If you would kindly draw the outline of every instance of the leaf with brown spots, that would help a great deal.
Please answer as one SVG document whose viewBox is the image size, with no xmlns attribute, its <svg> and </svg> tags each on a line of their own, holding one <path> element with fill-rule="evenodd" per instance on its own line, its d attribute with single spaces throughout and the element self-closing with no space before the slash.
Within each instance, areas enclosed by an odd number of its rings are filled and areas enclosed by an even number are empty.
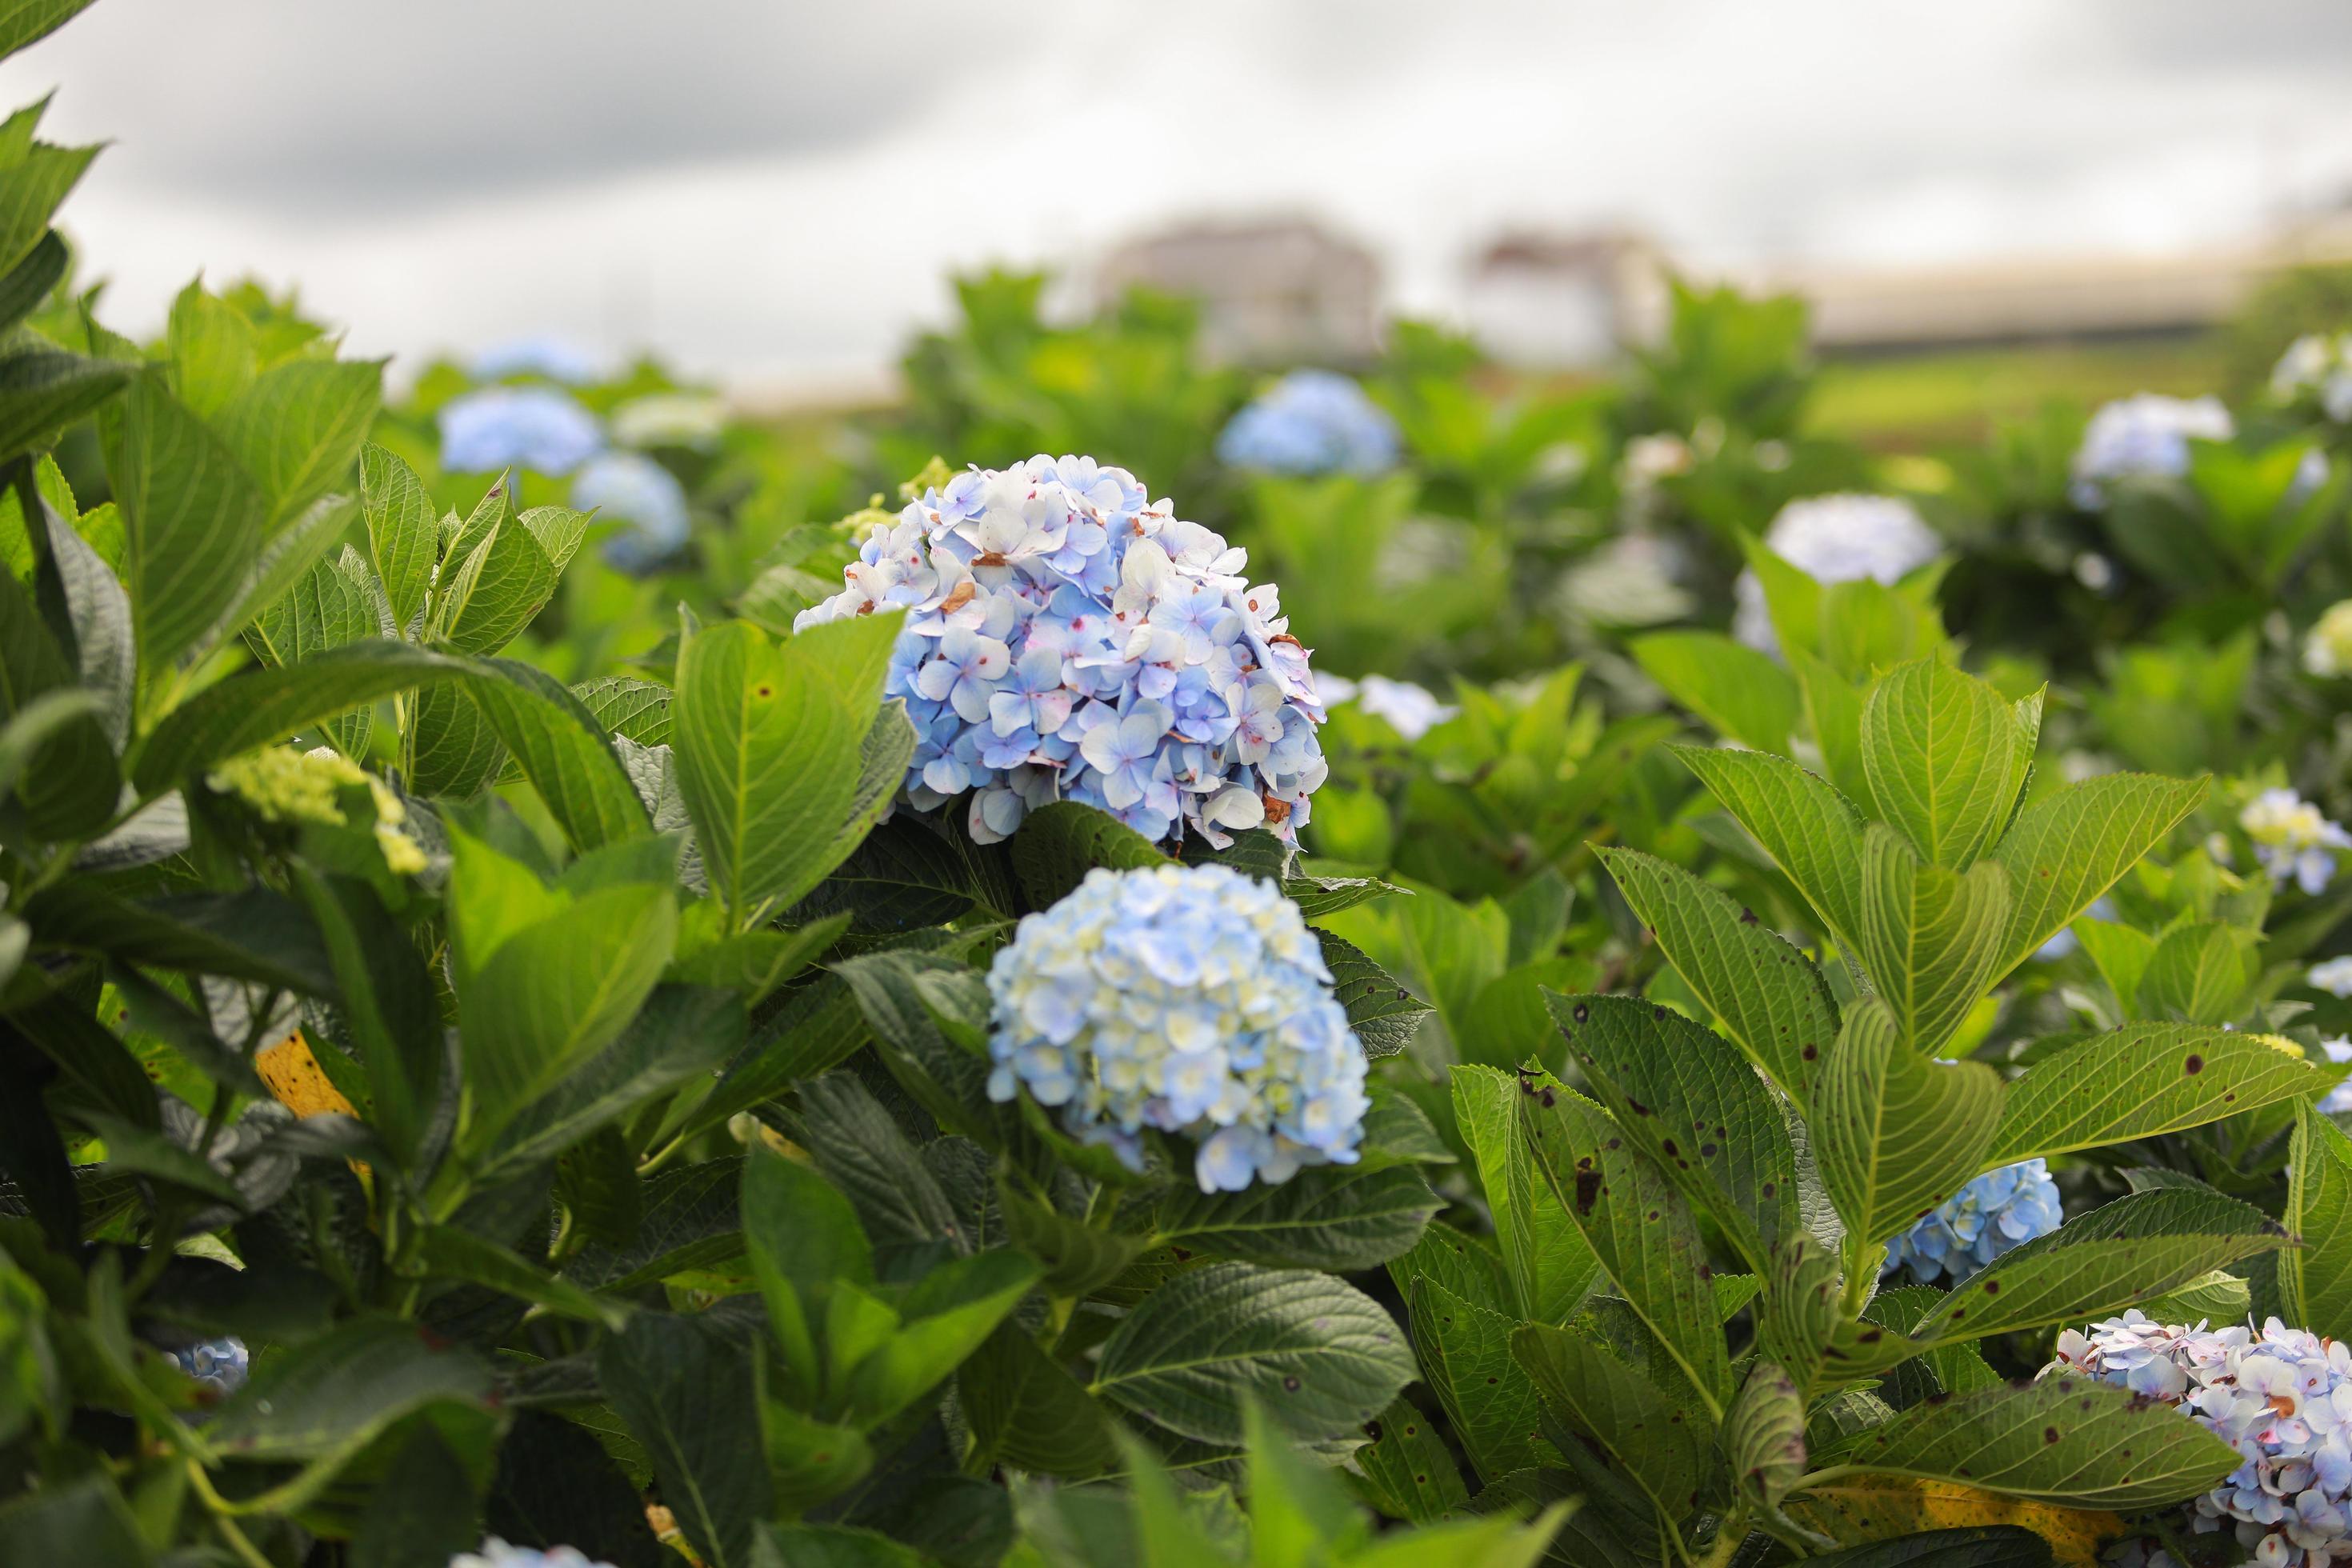
<svg viewBox="0 0 2352 1568">
<path fill-rule="evenodd" d="M 2321 1094 L 2330 1079 L 2305 1060 L 2249 1034 L 2190 1025 L 2146 1024 L 2095 1036 L 2037 1063 L 2010 1087 L 2000 1124 L 1981 1163 L 1986 1170 L 2036 1156 L 2049 1156 L 2183 1131 L 2243 1111 Z"/>
</svg>

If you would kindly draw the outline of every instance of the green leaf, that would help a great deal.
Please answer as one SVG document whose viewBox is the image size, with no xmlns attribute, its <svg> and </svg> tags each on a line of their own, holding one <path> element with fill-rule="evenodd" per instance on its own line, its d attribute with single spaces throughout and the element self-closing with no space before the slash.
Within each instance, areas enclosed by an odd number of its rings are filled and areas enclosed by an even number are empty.
<svg viewBox="0 0 2352 1568">
<path fill-rule="evenodd" d="M 1360 1165 L 1307 1168 L 1280 1184 L 1257 1184 L 1239 1193 L 1205 1194 L 1181 1185 L 1161 1200 L 1153 1219 L 1160 1241 L 1271 1267 L 1314 1268 L 1342 1273 L 1373 1268 L 1412 1248 L 1430 1218 L 1444 1205 L 1412 1165 L 1391 1165 L 1372 1170 Z"/>
<path fill-rule="evenodd" d="M 203 1434 L 224 1453 L 256 1462 L 310 1461 L 328 1476 L 402 1416 L 437 1403 L 481 1404 L 491 1393 L 490 1369 L 468 1351 L 433 1349 L 416 1324 L 395 1319 L 373 1317 L 352 1320 L 258 1363 L 248 1384 L 221 1405 Z"/>
<path fill-rule="evenodd" d="M 2136 1002 L 2139 1016 L 2209 1025 L 2232 1020 L 2242 1012 L 2260 966 L 2253 949 L 2260 933 L 2242 931 L 2220 921 L 2179 925 L 2167 931 L 2158 942 L 2143 973 Z"/>
<path fill-rule="evenodd" d="M 789 1518 L 837 1496 L 871 1472 L 875 1455 L 862 1432 L 854 1427 L 814 1419 L 772 1397 L 763 1397 L 760 1405 L 763 1437 L 775 1510 Z M 754 1563 L 765 1561 L 755 1550 Z"/>
<path fill-rule="evenodd" d="M 875 1252 L 877 1276 L 885 1279 L 908 1278 L 940 1257 L 972 1253 L 982 1238 L 967 1233 L 955 1208 L 897 1122 L 855 1074 L 841 1070 L 800 1085 L 801 1113 L 793 1122 L 794 1140 L 805 1148 L 827 1180 L 848 1198 Z M 901 1258 L 913 1263 L 911 1271 L 897 1266 Z"/>
<path fill-rule="evenodd" d="M 1789 670 L 1768 655 L 1716 632 L 1661 632 L 1633 638 L 1627 646 L 1643 669 L 1675 700 L 1727 737 L 1762 751 L 1785 752 L 1801 712 L 1801 694 Z"/>
<path fill-rule="evenodd" d="M 1861 753 L 1861 714 L 1868 694 L 1815 655 L 1801 648 L 1785 648 L 1802 691 L 1805 716 L 1814 742 L 1822 757 L 1828 780 L 1849 799 L 1864 799 L 1869 796 L 1869 785 Z"/>
<path fill-rule="evenodd" d="M 1673 864 L 1636 851 L 1605 847 L 1598 852 L 1619 888 L 1694 993 L 1721 1019 L 1727 1031 L 1781 1089 L 1801 1105 L 1810 1103 L 1827 1047 L 1837 1033 L 1837 1012 L 1827 984 L 1811 961 L 1759 921 L 1753 911 Z"/>
<path fill-rule="evenodd" d="M 1905 1046 L 1884 1003 L 1869 998 L 1849 1008 L 1842 1032 L 1829 1053 L 1813 1110 L 1814 1151 L 1824 1184 L 1850 1237 L 1849 1260 L 1855 1266 L 1876 1259 L 1869 1246 L 1898 1233 L 1952 1196 L 1987 1163 L 1985 1153 L 2003 1109 L 2003 1089 L 1997 1073 L 1981 1063 L 1933 1061 Z"/>
<path fill-rule="evenodd" d="M 919 1280 L 900 1304 L 898 1326 L 870 1353 L 855 1361 L 846 1387 L 845 1413 L 850 1422 L 869 1427 L 887 1420 L 940 1385 L 982 1344 L 1035 1284 L 1039 1270 L 1034 1260 L 1004 1249 L 992 1249 L 933 1268 Z M 837 1335 L 830 1348 L 837 1361 L 845 1359 Z"/>
<path fill-rule="evenodd" d="M 255 328 L 243 313 L 204 289 L 200 279 L 190 282 L 173 300 L 167 326 L 167 384 L 173 395 L 194 413 L 209 422 L 252 384 L 258 369 Z"/>
<path fill-rule="evenodd" d="M 625 1304 L 600 1297 L 565 1279 L 548 1274 L 506 1247 L 447 1225 L 427 1227 L 418 1239 L 417 1270 L 425 1276 L 460 1279 L 541 1306 L 561 1315 L 616 1330 L 627 1321 L 628 1310 Z"/>
<path fill-rule="evenodd" d="M 198 646 L 207 647 L 240 632 L 286 595 L 341 543 L 357 515 L 357 505 L 348 495 L 337 494 L 318 498 L 269 537 L 244 576 L 228 606 L 198 640 Z M 365 611 L 362 628 L 344 640 L 381 632 L 373 587 L 355 550 L 344 557 Z"/>
<path fill-rule="evenodd" d="M 47 100 L 15 113 L 0 130 L 0 269 L 13 268 L 47 234 L 54 213 L 100 150 L 97 145 L 68 149 L 34 140 L 34 131 L 47 105 Z M 34 37 L 55 25 L 56 6 L 41 6 Z M 0 41 L 5 41 L 7 33 L 0 29 Z"/>
<path fill-rule="evenodd" d="M 27 826 L 42 838 L 65 839 L 92 836 L 112 818 L 121 791 L 116 761 L 104 727 L 104 700 L 76 684 L 77 676 L 14 574 L 0 570 L 0 715 L 9 720 L 5 750 L 15 759 L 8 764 Z"/>
<path fill-rule="evenodd" d="M 1990 1167 L 2153 1137 L 2210 1123 L 2230 1115 L 2317 1094 L 2326 1087 L 2326 1076 L 2299 1058 L 2246 1033 L 2177 1024 L 2148 1024 L 2097 1035 L 2037 1061 L 2008 1089 L 2000 1121 L 1983 1163 Z"/>
<path fill-rule="evenodd" d="M 134 377 L 126 367 L 76 354 L 50 346 L 27 329 L 19 328 L 0 338 L 0 455 L 13 456 L 35 447 L 53 444 L 65 426 L 108 402 Z M 5 201 L 5 174 L 0 173 L 0 201 Z"/>
<path fill-rule="evenodd" d="M 2112 885 L 2203 800 L 2209 784 L 2205 779 L 2181 781 L 2121 773 L 2100 776 L 2056 791 L 2026 805 L 1991 856 L 2009 869 L 2014 886 L 1995 981 L 2024 961 Z"/>
<path fill-rule="evenodd" d="M 1092 868 L 1129 869 L 1168 864 L 1170 858 L 1139 834 L 1101 810 L 1074 802 L 1053 802 L 1028 814 L 1011 840 L 1013 868 L 1033 906 L 1041 910 L 1068 895 Z"/>
<path fill-rule="evenodd" d="M 2126 1510 L 2170 1503 L 2217 1484 L 2241 1462 L 2231 1447 L 2161 1402 L 2139 1398 L 2122 1388 L 2075 1376 L 2052 1376 L 2021 1386 L 1998 1388 L 1915 1406 L 1877 1429 L 1844 1462 L 1872 1471 L 1956 1479 L 1994 1492 L 2067 1504 Z M 2128 1464 L 2119 1463 L 2115 1455 L 2126 1447 L 2132 1453 Z"/>
<path fill-rule="evenodd" d="M 55 626 L 61 598 L 65 626 L 57 628 L 60 642 L 70 642 L 79 685 L 101 699 L 100 723 L 110 748 L 120 749 L 129 736 L 136 680 L 136 654 L 129 601 L 121 582 L 72 524 L 72 498 L 53 461 L 45 457 L 37 468 L 36 484 L 16 489 L 11 500 L 31 499 L 35 519 L 47 539 L 48 558 L 39 575 L 37 593 Z"/>
<path fill-rule="evenodd" d="M 1275 1421 L 1297 1438 L 1321 1441 L 1347 1435 L 1386 1405 L 1416 1372 L 1402 1333 L 1379 1304 L 1334 1277 L 1310 1271 L 1261 1269 L 1241 1263 L 1222 1263 L 1185 1272 L 1157 1289 L 1121 1321 L 1103 1348 L 1093 1392 L 1180 1436 L 1231 1446 L 1243 1437 L 1240 1405 L 1246 1396 L 1261 1400 Z"/>
<path fill-rule="evenodd" d="M 247 642 L 265 663 L 276 666 L 292 665 L 329 649 L 379 636 L 380 626 L 364 565 L 352 552 L 341 560 L 319 560 L 284 591 L 263 605 L 253 620 Z"/>
<path fill-rule="evenodd" d="M 1556 1201 L 1537 1173 L 1530 1146 L 1521 1132 L 1518 1101 L 1530 1091 L 1518 1077 L 1494 1068 L 1465 1064 L 1452 1068 L 1451 1092 L 1456 1124 L 1476 1164 L 1519 1317 L 1555 1324 L 1565 1321 L 1590 1291 L 1601 1264 L 1564 1205 Z"/>
<path fill-rule="evenodd" d="M 248 980 L 331 1000 L 338 994 L 328 953 L 315 925 L 298 903 L 268 889 L 254 886 L 236 894 L 179 895 L 136 903 L 108 893 L 93 879 L 70 879 L 52 884 L 29 899 L 23 912 L 44 943 L 185 973 Z"/>
<path fill-rule="evenodd" d="M 1064 1213 L 1016 1185 L 1008 1173 L 997 1177 L 998 1201 L 1011 1244 L 1043 1266 L 1040 1287 L 1056 1295 L 1082 1299 L 1125 1271 L 1151 1244 L 1154 1237 L 1100 1227 Z"/>
<path fill-rule="evenodd" d="M 343 876 L 324 876 L 300 861 L 291 867 L 297 889 L 320 930 L 342 997 L 342 1017 L 367 1070 L 371 1100 L 370 1121 L 401 1161 L 415 1163 L 423 1149 L 447 1061 L 441 1020 L 423 956 L 366 882 Z"/>
<path fill-rule="evenodd" d="M 1623 1137 L 1620 1125 L 1601 1108 L 1547 1077 L 1521 1103 L 1522 1125 L 1531 1144 L 1535 1163 L 1558 1203 L 1567 1209 L 1619 1291 L 1685 1377 L 1711 1417 L 1718 1415 L 1730 1391 L 1730 1372 L 1704 1244 L 1693 1217 L 1665 1173 Z"/>
<path fill-rule="evenodd" d="M 1786 1371 L 1767 1360 L 1754 1363 L 1725 1417 L 1720 1441 L 1738 1494 L 1752 1505 L 1774 1510 L 1806 1469 L 1805 1403 L 1798 1385 Z"/>
<path fill-rule="evenodd" d="M 669 710 L 673 693 L 665 686 L 627 677 L 602 677 L 576 685 L 572 690 L 596 720 L 603 732 L 621 734 L 643 746 L 650 747 L 667 743 L 671 730 Z"/>
<path fill-rule="evenodd" d="M 1335 995 L 1346 1012 L 1350 1027 L 1369 1058 L 1376 1060 L 1402 1051 L 1432 1009 L 1354 945 L 1327 931 L 1316 931 L 1325 963 L 1333 974 Z"/>
<path fill-rule="evenodd" d="M 1991 846 L 2007 826 L 2032 757 L 2032 745 L 2009 704 L 1993 688 L 1936 658 L 1898 666 L 1878 680 L 1863 710 L 1861 730 L 1862 760 L 1874 801 L 1883 819 L 1897 826 L 1927 864 L 1963 871 Z"/>
<path fill-rule="evenodd" d="M 1100 1405 L 1070 1373 L 1013 1324 L 999 1324 L 985 1343 L 960 1369 L 959 1384 L 963 1408 L 972 1424 L 978 1457 L 1050 1475 L 1082 1479 L 1107 1467 L 1113 1455 L 1110 1421 Z"/>
<path fill-rule="evenodd" d="M 1755 1269 L 1764 1272 L 1780 1240 L 1799 1226 L 1795 1157 L 1782 1112 L 1746 1057 L 1720 1036 L 1664 1007 L 1628 997 L 1546 994 L 1550 1011 L 1570 1051 L 1623 1132 L 1693 1205 L 1712 1218 Z"/>
<path fill-rule="evenodd" d="M 848 916 L 843 913 L 793 931 L 761 929 L 726 938 L 676 960 L 669 977 L 676 982 L 741 992 L 748 1005 L 756 1005 L 832 947 L 848 925 Z"/>
<path fill-rule="evenodd" d="M 417 1422 L 394 1449 L 382 1477 L 366 1497 L 350 1548 L 351 1568 L 446 1568 L 451 1557 L 471 1551 L 481 1538 L 476 1480 L 430 1422 Z"/>
<path fill-rule="evenodd" d="M 1385 1517 L 1425 1525 L 1464 1510 L 1470 1500 L 1456 1463 L 1435 1427 L 1413 1405 L 1400 1395 L 1365 1429 L 1370 1440 L 1352 1457 L 1361 1483 L 1357 1490 Z"/>
<path fill-rule="evenodd" d="M 2334 1122 L 2306 1103 L 2297 1105 L 2288 1167 L 2289 1186 L 2284 1224 L 2302 1243 L 2277 1254 L 2277 1282 L 2282 1311 L 2293 1322 L 2326 1338 L 2344 1339 L 2352 1330 L 2352 1142 Z"/>
<path fill-rule="evenodd" d="M 157 1561 L 156 1552 L 141 1532 L 140 1521 L 107 1471 L 99 1468 L 65 1481 L 23 1491 L 0 1507 L 0 1542 L 6 1542 L 12 1556 L 24 1563 L 103 1563 L 108 1568 L 151 1568 Z M 0 27 L 6 25 L 7 14 L 0 10 Z"/>
<path fill-rule="evenodd" d="M 824 1387 L 825 1371 L 819 1338 L 835 1284 L 867 1287 L 874 1281 L 872 1250 L 847 1199 L 811 1168 L 755 1149 L 743 1163 L 740 1204 L 744 1237 L 754 1278 L 767 1306 L 770 1327 L 782 1352 L 785 1387 L 799 1403 L 813 1404 Z"/>
<path fill-rule="evenodd" d="M 230 450 L 196 416 L 175 401 L 152 376 L 133 379 L 122 407 L 119 440 L 109 465 L 125 528 L 125 571 L 142 670 L 161 670 L 215 626 L 236 598 L 264 537 L 268 507 L 263 492 Z"/>
<path fill-rule="evenodd" d="M 0 58 L 10 56 L 43 37 L 84 9 L 91 0 L 8 0 L 0 5 Z"/>
<path fill-rule="evenodd" d="M 300 355 L 268 367 L 222 409 L 217 422 L 228 445 L 271 499 L 269 530 L 273 532 L 349 475 L 381 401 L 382 362 L 348 362 Z"/>
<path fill-rule="evenodd" d="M 364 444 L 360 459 L 362 500 L 373 560 L 392 610 L 395 628 L 404 633 L 415 624 L 425 605 L 440 549 L 439 525 L 421 481 L 405 461 L 383 447 Z"/>
<path fill-rule="evenodd" d="M 487 1530 L 512 1543 L 543 1548 L 567 1543 L 593 1559 L 625 1568 L 670 1568 L 677 1555 L 656 1541 L 632 1475 L 645 1476 L 644 1454 L 608 1415 L 613 1440 L 634 1450 L 631 1470 L 626 1473 L 584 1426 L 539 1409 L 520 1410 L 498 1453 L 496 1473 L 485 1508 Z"/>
<path fill-rule="evenodd" d="M 771 1486 L 761 1440 L 760 1415 L 749 1358 L 718 1332 L 695 1319 L 647 1312 L 634 1317 L 625 1330 L 604 1338 L 595 1356 L 598 1377 L 614 1405 L 651 1457 L 662 1498 L 698 1552 L 712 1568 L 737 1568 L 751 1562 L 754 1525 L 770 1511 Z"/>
<path fill-rule="evenodd" d="M 2156 949 L 2156 937 L 2116 921 L 2085 918 L 2077 920 L 2069 927 L 2108 984 L 2125 1016 L 2132 1016 L 2140 984 Z"/>
<path fill-rule="evenodd" d="M 1541 1408 L 1535 1386 L 1520 1374 L 1511 1353 L 1517 1320 L 1459 1299 L 1432 1279 L 1418 1279 L 1409 1298 L 1413 1341 L 1425 1378 L 1446 1412 L 1455 1436 L 1478 1475 L 1490 1480 L 1517 1470 L 1559 1465 L 1559 1455 L 1540 1437 Z"/>
<path fill-rule="evenodd" d="M 532 622 L 553 595 L 561 572 L 530 531 L 511 516 L 496 521 L 462 557 L 453 550 L 450 558 L 460 563 L 456 572 L 447 575 L 449 586 L 436 595 L 425 637 L 462 653 L 493 653 L 503 647 Z"/>
<path fill-rule="evenodd" d="M 1598 1447 L 1666 1522 L 1684 1518 L 1696 1503 L 1698 1483 L 1706 1468 L 1711 1436 L 1709 1423 L 1612 1354 L 1599 1341 L 1577 1330 L 1532 1323 L 1522 1325 L 1511 1335 L 1511 1351 L 1549 1412 L 1570 1433 Z"/>
<path fill-rule="evenodd" d="M 2011 895 L 2009 877 L 1997 864 L 1986 862 L 1962 872 L 1923 862 L 1895 832 L 1874 823 L 1864 835 L 1863 920 L 1858 946 L 1874 984 L 1907 1046 L 1923 1055 L 1931 1055 L 1952 1037 L 1993 978 Z"/>
<path fill-rule="evenodd" d="M 574 1141 L 612 1123 L 678 1086 L 708 1076 L 743 1048 L 746 1027 L 744 1005 L 738 995 L 709 988 L 666 984 L 656 987 L 614 1043 L 572 1071 L 556 1088 L 513 1117 L 482 1167 L 485 1173 L 504 1173 L 554 1156 Z"/>
<path fill-rule="evenodd" d="M 1789 761 L 1762 752 L 1678 746 L 1669 748 L 1741 823 L 1795 884 L 1842 945 L 1857 952 L 1864 920 L 1863 822 L 1856 810 L 1828 784 Z"/>
<path fill-rule="evenodd" d="M 2053 1558 L 2050 1543 L 2024 1527 L 2002 1525 L 1928 1531 L 1820 1555 L 1811 1560 L 1819 1568 L 2051 1568 Z"/>
</svg>

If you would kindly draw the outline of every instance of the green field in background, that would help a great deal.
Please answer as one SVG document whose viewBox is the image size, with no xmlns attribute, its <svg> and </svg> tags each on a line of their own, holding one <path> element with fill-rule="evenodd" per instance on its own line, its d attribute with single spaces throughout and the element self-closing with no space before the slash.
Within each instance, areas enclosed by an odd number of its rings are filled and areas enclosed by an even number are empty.
<svg viewBox="0 0 2352 1568">
<path fill-rule="evenodd" d="M 2072 403 L 2087 411 L 2104 401 L 2146 391 L 2189 397 L 2222 390 L 2227 376 L 2225 339 L 2215 334 L 2197 338 L 2109 343 L 2043 344 L 1824 361 L 1810 405 L 1810 423 L 1815 430 L 1884 450 L 1926 450 L 1981 440 L 1997 420 L 2028 416 L 2053 399 Z"/>
</svg>

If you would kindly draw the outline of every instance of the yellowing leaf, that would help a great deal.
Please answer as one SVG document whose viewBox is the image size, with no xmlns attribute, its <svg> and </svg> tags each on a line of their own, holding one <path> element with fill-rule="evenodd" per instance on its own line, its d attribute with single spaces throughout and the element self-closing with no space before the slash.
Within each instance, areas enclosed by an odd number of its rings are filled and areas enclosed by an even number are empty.
<svg viewBox="0 0 2352 1568">
<path fill-rule="evenodd" d="M 331 1112 L 357 1118 L 356 1109 L 329 1080 L 299 1028 L 259 1052 L 253 1060 L 256 1071 L 275 1097 L 300 1118 Z"/>
<path fill-rule="evenodd" d="M 1852 1546 L 1931 1530 L 2011 1523 L 2033 1531 L 2050 1543 L 2055 1563 L 2065 1568 L 2095 1568 L 2101 1544 L 2126 1532 L 2125 1522 L 2116 1514 L 2007 1498 L 1952 1481 L 1863 1475 L 1812 1488 L 1785 1505 L 1793 1519 Z"/>
</svg>

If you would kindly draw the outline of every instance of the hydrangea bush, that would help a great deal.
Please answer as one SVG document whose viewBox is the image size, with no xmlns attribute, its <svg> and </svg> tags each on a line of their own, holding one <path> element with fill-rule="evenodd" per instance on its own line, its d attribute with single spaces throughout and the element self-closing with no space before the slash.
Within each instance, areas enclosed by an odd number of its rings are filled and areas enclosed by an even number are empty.
<svg viewBox="0 0 2352 1568">
<path fill-rule="evenodd" d="M 2215 396 L 2184 399 L 2152 394 L 2142 394 L 2105 404 L 2091 418 L 2072 463 L 2074 501 L 2082 508 L 2094 510 L 2105 503 L 2110 484 L 2127 478 L 2177 478 L 2189 469 L 2191 439 L 2227 441 L 2234 433 L 2234 423 L 2226 406 Z"/>
</svg>

